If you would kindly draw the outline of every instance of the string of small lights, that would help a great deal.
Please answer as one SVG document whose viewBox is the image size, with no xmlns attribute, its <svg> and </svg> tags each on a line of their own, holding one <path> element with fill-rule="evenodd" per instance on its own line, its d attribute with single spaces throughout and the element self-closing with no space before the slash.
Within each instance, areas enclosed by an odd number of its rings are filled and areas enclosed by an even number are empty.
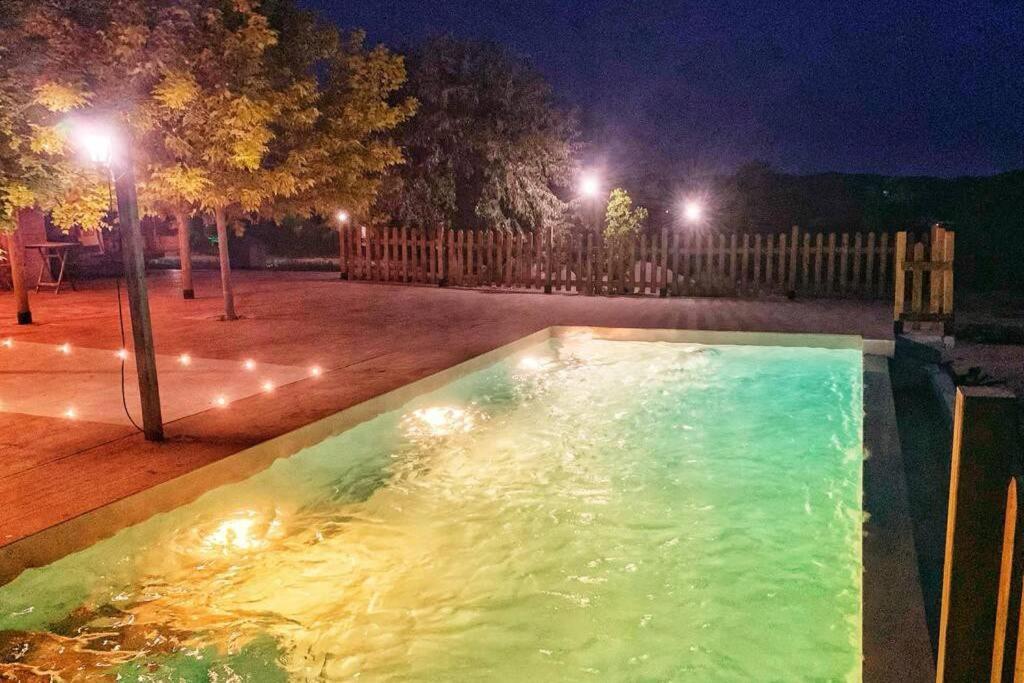
<svg viewBox="0 0 1024 683">
<path fill-rule="evenodd" d="M 118 300 L 119 323 L 122 347 L 115 351 L 115 356 L 120 360 L 120 386 L 122 405 L 125 415 L 134 428 L 142 433 L 142 429 L 134 420 L 127 405 L 125 374 L 125 364 L 131 354 L 126 347 L 126 337 L 120 288 L 120 282 L 118 278 L 116 287 Z M 211 405 L 218 408 L 226 408 L 231 402 L 226 394 L 221 393 L 215 395 L 211 401 Z M 176 359 L 180 366 L 187 367 L 192 365 L 193 359 L 190 353 L 180 353 Z M 75 406 L 69 404 L 61 415 L 67 419 L 74 420 L 80 416 Z M 260 388 L 263 393 L 272 393 L 276 388 L 276 384 L 271 379 L 264 379 L 260 384 Z M 247 358 L 242 363 L 243 370 L 247 372 L 255 372 L 258 366 L 257 362 L 251 358 Z M 67 356 L 72 354 L 73 347 L 68 341 L 56 346 L 58 353 Z M 320 366 L 312 364 L 307 371 L 308 378 L 319 378 L 323 372 Z M 0 339 L 0 348 L 9 349 L 14 348 L 14 339 L 10 337 Z"/>
</svg>

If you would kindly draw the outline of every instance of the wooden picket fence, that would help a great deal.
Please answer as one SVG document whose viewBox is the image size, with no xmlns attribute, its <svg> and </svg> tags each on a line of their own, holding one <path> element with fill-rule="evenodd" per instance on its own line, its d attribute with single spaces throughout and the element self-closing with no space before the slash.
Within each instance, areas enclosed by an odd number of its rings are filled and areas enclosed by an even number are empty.
<svg viewBox="0 0 1024 683">
<path fill-rule="evenodd" d="M 941 323 L 946 333 L 951 331 L 953 320 L 954 269 L 953 271 L 955 233 L 944 229 L 941 225 L 935 225 L 929 234 L 918 241 L 909 243 L 907 232 L 900 232 L 896 234 L 894 264 L 894 324 L 897 332 L 902 332 L 908 322 L 913 329 L 920 329 L 922 322 Z M 910 293 L 908 306 L 908 288 Z"/>
<path fill-rule="evenodd" d="M 623 242 L 611 242 L 596 234 L 572 234 L 553 238 L 548 232 L 528 233 L 494 231 L 346 226 L 341 231 L 341 271 L 347 279 L 579 293 L 585 295 L 731 296 L 754 296 L 793 293 L 811 296 L 842 296 L 882 299 L 892 296 L 894 248 L 888 233 L 811 233 L 794 226 L 789 233 L 661 233 L 652 237 L 644 235 Z"/>
</svg>

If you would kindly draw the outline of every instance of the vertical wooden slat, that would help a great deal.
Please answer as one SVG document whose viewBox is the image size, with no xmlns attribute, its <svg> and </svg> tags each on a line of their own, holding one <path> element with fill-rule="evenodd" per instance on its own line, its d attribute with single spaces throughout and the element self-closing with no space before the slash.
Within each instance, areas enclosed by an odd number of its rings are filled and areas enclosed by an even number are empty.
<svg viewBox="0 0 1024 683">
<path fill-rule="evenodd" d="M 866 240 L 867 240 L 865 249 L 866 255 L 865 271 L 863 293 L 869 297 L 873 294 L 874 284 L 874 264 L 876 255 L 875 232 L 868 232 Z"/>
<path fill-rule="evenodd" d="M 922 295 L 923 291 L 923 286 L 924 272 L 919 269 L 914 269 L 911 273 L 912 313 L 917 314 L 922 313 L 923 299 Z M 914 244 L 913 253 L 913 261 L 918 262 L 924 260 L 924 245 L 921 241 Z M 915 322 L 914 329 L 919 328 L 919 324 Z"/>
<path fill-rule="evenodd" d="M 667 296 L 669 292 L 670 284 L 668 268 L 669 260 L 669 244 L 667 230 L 663 228 L 660 239 L 658 289 L 659 296 Z"/>
<path fill-rule="evenodd" d="M 757 233 L 754 237 L 753 270 L 751 287 L 754 293 L 760 292 L 762 252 L 762 235 Z"/>
<path fill-rule="evenodd" d="M 729 257 L 729 264 L 727 286 L 729 293 L 734 294 L 737 292 L 737 284 L 738 280 L 737 265 L 738 256 L 737 249 L 737 234 L 732 232 L 729 236 L 729 243 L 728 247 Z"/>
<path fill-rule="evenodd" d="M 640 268 L 639 287 L 637 293 L 644 294 L 647 280 L 647 261 L 648 257 L 647 250 L 647 238 L 645 234 L 640 234 L 639 254 Z"/>
<path fill-rule="evenodd" d="M 778 265 L 779 290 L 785 290 L 787 283 L 787 264 L 788 260 L 787 237 L 786 233 L 779 234 L 778 251 L 779 256 Z"/>
<path fill-rule="evenodd" d="M 949 264 L 949 269 L 942 272 L 942 288 L 943 292 L 942 305 L 942 312 L 947 315 L 953 314 L 954 294 L 954 274 L 953 267 L 955 255 L 954 254 L 954 243 L 955 233 L 951 231 L 946 231 L 943 248 L 943 261 Z"/>
<path fill-rule="evenodd" d="M 810 261 L 811 245 L 811 236 L 809 232 L 804 232 L 803 238 L 802 265 L 799 280 L 799 285 L 803 290 L 807 291 L 811 289 Z"/>
<path fill-rule="evenodd" d="M 842 233 L 841 240 L 839 274 L 839 278 L 840 292 L 844 294 L 847 292 L 848 284 L 848 268 L 849 246 L 849 237 L 848 233 Z"/>
<path fill-rule="evenodd" d="M 766 242 L 765 251 L 766 255 L 765 268 L 765 276 L 764 280 L 766 292 L 774 290 L 773 283 L 774 283 L 773 274 L 774 242 L 774 234 L 769 233 L 766 237 Z"/>
<path fill-rule="evenodd" d="M 879 298 L 883 298 L 886 294 L 887 280 L 887 270 L 890 260 L 889 247 L 888 243 L 890 235 L 886 232 L 882 232 L 880 238 L 877 294 Z"/>
<path fill-rule="evenodd" d="M 742 249 L 739 258 L 739 291 L 743 294 L 748 293 L 746 282 L 746 276 L 748 276 L 748 269 L 750 265 L 751 255 L 751 232 L 743 232 Z"/>
<path fill-rule="evenodd" d="M 905 270 L 904 266 L 906 257 L 907 237 L 906 231 L 901 231 L 896 234 L 894 253 L 894 266 L 893 270 L 894 286 L 894 320 L 899 320 L 905 309 Z"/>
<path fill-rule="evenodd" d="M 861 292 L 861 282 L 860 278 L 861 270 L 862 244 L 862 236 L 859 232 L 854 235 L 854 243 L 852 253 L 852 263 L 851 290 L 856 293 Z"/>
<path fill-rule="evenodd" d="M 828 258 L 826 284 L 826 293 L 831 294 L 835 288 L 835 265 L 837 256 L 836 237 L 836 233 L 830 233 L 828 237 L 828 245 L 827 250 Z"/>
<path fill-rule="evenodd" d="M 821 293 L 823 288 L 821 279 L 822 275 L 823 255 L 823 233 L 816 233 L 815 242 L 814 280 L 814 292 Z"/>
<path fill-rule="evenodd" d="M 929 273 L 929 299 L 928 312 L 934 314 L 939 313 L 942 300 L 942 274 L 939 270 L 934 270 Z M 935 263 L 941 262 L 942 258 L 945 236 L 945 230 L 939 226 L 934 226 L 932 230 L 932 241 L 930 247 L 930 260 Z"/>
<path fill-rule="evenodd" d="M 799 237 L 799 227 L 795 225 L 791 229 L 788 280 L 787 289 L 792 292 L 796 289 L 798 261 Z"/>
<path fill-rule="evenodd" d="M 679 262 L 679 232 L 673 231 L 670 239 L 669 254 L 669 258 L 666 275 L 667 281 L 666 286 L 668 296 L 679 296 L 679 272 L 678 268 Z"/>
</svg>

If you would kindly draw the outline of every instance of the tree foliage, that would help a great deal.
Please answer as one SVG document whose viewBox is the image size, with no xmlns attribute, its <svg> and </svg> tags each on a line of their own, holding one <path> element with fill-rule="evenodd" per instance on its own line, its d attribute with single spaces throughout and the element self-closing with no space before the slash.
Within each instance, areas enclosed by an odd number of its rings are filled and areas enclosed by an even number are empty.
<svg viewBox="0 0 1024 683">
<path fill-rule="evenodd" d="M 606 209 L 604 233 L 605 239 L 612 243 L 622 243 L 633 238 L 640 233 L 648 217 L 648 211 L 643 207 L 633 208 L 633 202 L 628 193 L 623 188 L 614 188 L 610 194 Z"/>
<path fill-rule="evenodd" d="M 459 228 L 484 227 L 531 230 L 540 225 L 558 224 L 565 220 L 566 205 L 556 193 L 570 184 L 578 131 L 573 117 L 555 106 L 549 86 L 530 65 L 511 56 L 493 44 L 442 37 L 428 41 L 410 56 L 407 92 L 419 102 L 418 114 L 401 128 L 401 139 L 408 161 L 391 176 L 379 208 L 398 220 L 424 225 L 444 224 Z"/>
</svg>

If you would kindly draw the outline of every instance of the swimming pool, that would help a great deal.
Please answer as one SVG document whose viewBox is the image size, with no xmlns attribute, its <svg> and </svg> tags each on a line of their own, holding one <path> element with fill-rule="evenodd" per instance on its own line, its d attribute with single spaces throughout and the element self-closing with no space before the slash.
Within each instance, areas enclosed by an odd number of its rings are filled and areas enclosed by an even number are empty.
<svg viewBox="0 0 1024 683">
<path fill-rule="evenodd" d="M 631 680 L 859 679 L 861 648 L 861 487 L 862 357 L 859 349 L 616 341 L 581 334 L 553 337 L 440 387 L 273 465 L 240 483 L 224 486 L 41 569 L 28 570 L 0 590 L 0 670 L 121 673 L 127 680 L 205 679 L 312 680 Z"/>
</svg>

